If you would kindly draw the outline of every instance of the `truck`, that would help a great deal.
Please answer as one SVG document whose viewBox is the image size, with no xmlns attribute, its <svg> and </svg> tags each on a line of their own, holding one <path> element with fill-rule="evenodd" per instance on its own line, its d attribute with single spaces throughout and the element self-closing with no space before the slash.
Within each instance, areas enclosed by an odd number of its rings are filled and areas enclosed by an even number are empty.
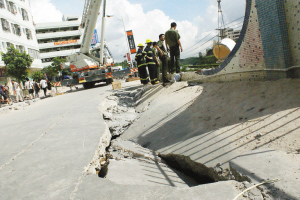
<svg viewBox="0 0 300 200">
<path fill-rule="evenodd" d="M 101 40 L 100 44 L 95 46 L 96 47 L 91 48 L 91 43 L 100 9 L 102 2 L 102 0 L 85 0 L 85 2 L 82 19 L 81 23 L 80 28 L 84 30 L 82 37 L 82 42 L 81 46 L 80 51 L 67 57 L 66 60 L 69 65 L 65 64 L 62 65 L 62 68 L 70 68 L 73 74 L 73 79 L 67 79 L 62 81 L 61 85 L 64 86 L 82 84 L 85 89 L 93 88 L 96 83 L 103 82 L 107 84 L 111 84 L 113 82 L 113 78 L 117 78 L 124 77 L 131 73 L 131 70 L 128 68 L 124 70 L 117 70 L 119 71 L 112 70 L 113 64 L 113 59 L 111 54 L 109 50 L 104 41 L 104 37 L 106 16 L 105 9 L 106 11 L 106 0 L 103 0 L 103 13 L 102 21 Z"/>
</svg>

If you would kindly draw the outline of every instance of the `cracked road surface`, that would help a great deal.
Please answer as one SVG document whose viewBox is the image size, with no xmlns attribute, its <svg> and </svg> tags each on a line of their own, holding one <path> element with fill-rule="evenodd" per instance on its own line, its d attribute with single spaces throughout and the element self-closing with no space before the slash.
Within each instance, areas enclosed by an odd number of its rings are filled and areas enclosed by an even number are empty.
<svg viewBox="0 0 300 200">
<path fill-rule="evenodd" d="M 81 181 L 82 174 L 85 172 L 85 168 L 91 161 L 99 144 L 100 138 L 104 132 L 105 128 L 104 122 L 99 109 L 99 105 L 103 98 L 108 95 L 111 86 L 101 86 L 88 90 L 83 90 L 39 101 L 23 110 L 13 111 L 0 115 L 1 126 L 0 137 L 0 193 L 1 199 L 72 199 L 77 188 Z"/>
</svg>

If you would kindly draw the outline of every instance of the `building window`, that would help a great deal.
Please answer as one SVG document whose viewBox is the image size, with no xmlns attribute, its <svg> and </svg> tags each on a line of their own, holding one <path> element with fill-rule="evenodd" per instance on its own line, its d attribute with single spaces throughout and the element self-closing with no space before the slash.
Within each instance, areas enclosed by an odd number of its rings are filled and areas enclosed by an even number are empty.
<svg viewBox="0 0 300 200">
<path fill-rule="evenodd" d="M 32 49 L 28 48 L 28 52 L 31 57 L 35 59 L 39 59 L 40 58 L 39 51 Z"/>
<path fill-rule="evenodd" d="M 22 8 L 21 11 L 22 9 L 22 17 L 24 21 L 29 21 L 29 19 L 28 14 L 26 10 Z"/>
<path fill-rule="evenodd" d="M 0 0 L 0 8 L 4 8 L 5 10 L 5 7 L 4 0 Z"/>
<path fill-rule="evenodd" d="M 6 0 L 7 9 L 13 14 L 16 14 L 17 12 L 16 6 L 13 2 Z"/>
<path fill-rule="evenodd" d="M 21 29 L 19 25 L 17 24 L 11 24 L 12 26 L 13 33 L 19 36 L 21 36 Z"/>
<path fill-rule="evenodd" d="M 25 31 L 26 29 L 26 35 L 28 40 L 32 40 L 33 38 L 32 39 L 32 34 L 30 30 L 26 28 Z"/>
<path fill-rule="evenodd" d="M 2 42 L 3 50 L 4 48 L 5 52 L 7 47 L 5 42 Z"/>
<path fill-rule="evenodd" d="M 6 32 L 11 32 L 9 23 L 6 19 L 2 18 L 1 19 L 2 29 Z"/>
<path fill-rule="evenodd" d="M 15 46 L 11 43 L 9 42 L 6 42 L 6 44 L 7 48 L 11 46 Z"/>
<path fill-rule="evenodd" d="M 21 45 L 16 45 L 16 49 L 18 49 L 20 53 L 26 52 L 25 51 L 25 47 Z"/>
</svg>

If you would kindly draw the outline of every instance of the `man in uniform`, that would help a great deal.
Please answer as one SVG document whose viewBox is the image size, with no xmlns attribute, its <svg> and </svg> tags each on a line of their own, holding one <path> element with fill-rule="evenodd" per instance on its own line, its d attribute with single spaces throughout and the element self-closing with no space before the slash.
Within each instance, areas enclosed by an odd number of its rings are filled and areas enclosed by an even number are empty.
<svg viewBox="0 0 300 200">
<path fill-rule="evenodd" d="M 172 24 L 171 22 L 171 27 L 165 34 L 165 42 L 167 50 L 170 51 L 170 63 L 171 61 L 170 68 L 170 73 L 174 73 L 176 69 L 176 73 L 180 73 L 180 51 L 181 49 L 181 53 L 183 50 L 180 40 L 180 36 L 177 30 L 176 29 L 177 25 L 174 21 Z M 175 61 L 175 67 L 174 64 L 174 59 Z M 180 50 L 178 49 L 180 48 Z"/>
<path fill-rule="evenodd" d="M 146 42 L 147 45 L 145 49 L 146 55 L 146 62 L 148 67 L 151 83 L 152 85 L 160 83 L 159 82 L 157 76 L 157 69 L 156 64 L 154 60 L 154 57 L 153 52 L 151 47 L 153 43 L 153 41 L 149 39 L 147 39 Z"/>
<path fill-rule="evenodd" d="M 147 72 L 147 68 L 146 70 L 147 65 L 145 61 L 146 53 L 144 50 L 143 52 L 144 46 L 141 42 L 138 46 L 138 50 L 136 54 L 135 59 L 136 60 L 139 74 L 141 83 L 145 85 L 149 83 L 148 73 Z"/>
<path fill-rule="evenodd" d="M 160 34 L 159 37 L 159 42 L 158 40 L 156 48 L 158 52 L 159 58 L 161 60 L 162 66 L 162 75 L 163 83 L 166 83 L 171 82 L 167 79 L 168 63 L 169 57 L 164 45 L 165 37 L 165 35 L 164 34 Z"/>
</svg>

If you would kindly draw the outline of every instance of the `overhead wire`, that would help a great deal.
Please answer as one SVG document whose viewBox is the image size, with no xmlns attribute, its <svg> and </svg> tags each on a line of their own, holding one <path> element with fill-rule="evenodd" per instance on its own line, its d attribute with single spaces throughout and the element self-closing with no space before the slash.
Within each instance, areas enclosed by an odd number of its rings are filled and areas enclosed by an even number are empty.
<svg viewBox="0 0 300 200">
<path fill-rule="evenodd" d="M 196 43 L 193 45 L 187 48 L 189 50 L 185 50 L 182 54 L 182 56 L 186 56 L 190 54 L 190 53 L 206 44 L 215 38 L 217 36 L 215 36 L 211 38 L 207 41 L 199 46 L 191 50 L 190 49 L 192 48 L 203 41 L 205 39 L 214 32 L 217 30 L 213 30 L 205 36 Z M 224 27 L 237 21 L 245 17 L 243 16 L 241 17 L 240 17 L 226 24 L 224 24 L 224 19 L 222 19 L 224 25 L 223 25 Z M 233 25 L 234 28 L 238 28 L 238 27 L 243 26 L 239 24 L 244 24 L 243 23 L 243 21 L 237 24 Z M 237 26 L 239 25 L 240 25 L 240 26 Z"/>
<path fill-rule="evenodd" d="M 201 47 L 209 42 L 215 38 L 217 36 L 213 36 L 213 37 L 209 39 L 209 40 L 197 47 L 187 52 L 186 51 L 184 55 L 183 53 L 183 56 L 187 55 L 191 52 L 192 52 L 200 47 Z"/>
<path fill-rule="evenodd" d="M 217 30 L 212 30 L 212 31 L 197 42 L 193 45 L 185 49 L 189 49 L 193 47 L 201 42 L 210 35 Z M 240 17 L 236 19 L 235 20 L 230 22 L 226 24 L 225 25 L 225 26 L 237 21 L 245 17 L 243 16 L 241 17 Z M 243 23 L 242 21 L 241 23 Z"/>
</svg>

